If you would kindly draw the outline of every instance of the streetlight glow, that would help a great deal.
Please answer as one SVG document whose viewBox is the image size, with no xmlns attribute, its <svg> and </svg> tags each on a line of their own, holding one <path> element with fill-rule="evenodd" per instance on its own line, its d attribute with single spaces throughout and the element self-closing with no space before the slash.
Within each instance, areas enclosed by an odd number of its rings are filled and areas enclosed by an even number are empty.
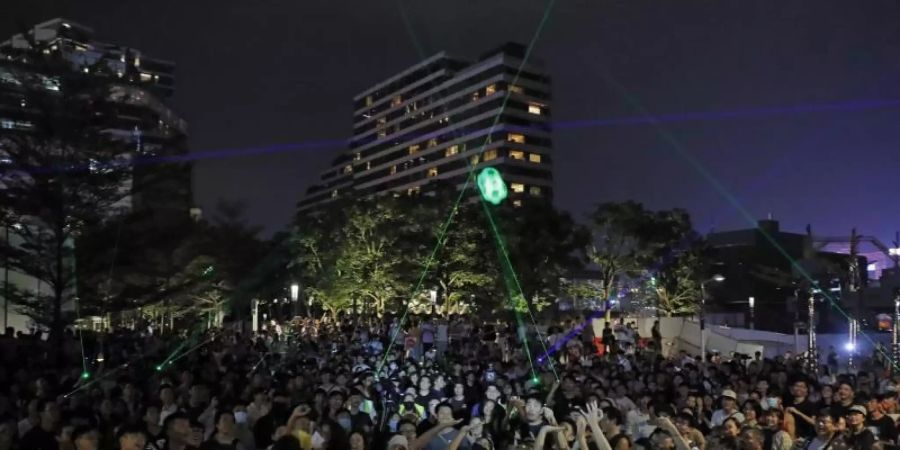
<svg viewBox="0 0 900 450">
<path fill-rule="evenodd" d="M 748 298 L 748 300 L 750 308 L 753 308 L 755 305 L 755 298 L 751 296 L 751 297 Z"/>
<path fill-rule="evenodd" d="M 723 275 L 719 274 L 715 274 L 711 279 L 713 281 L 718 282 L 722 282 L 726 279 L 725 278 Z"/>
<path fill-rule="evenodd" d="M 291 295 L 292 302 L 297 302 L 299 295 L 299 286 L 297 283 L 293 283 L 290 287 Z"/>
</svg>

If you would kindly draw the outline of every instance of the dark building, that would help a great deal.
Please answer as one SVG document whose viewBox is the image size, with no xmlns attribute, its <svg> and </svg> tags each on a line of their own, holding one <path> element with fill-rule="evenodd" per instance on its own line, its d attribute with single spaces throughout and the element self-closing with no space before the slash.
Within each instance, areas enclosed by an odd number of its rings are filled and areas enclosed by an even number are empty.
<svg viewBox="0 0 900 450">
<path fill-rule="evenodd" d="M 60 76 L 79 76 L 95 79 L 106 91 L 97 99 L 106 102 L 107 110 L 116 111 L 104 119 L 104 132 L 111 140 L 119 142 L 129 150 L 123 156 L 136 162 L 132 167 L 133 175 L 129 186 L 122 187 L 134 192 L 123 204 L 135 208 L 164 208 L 182 210 L 186 215 L 192 203 L 190 165 L 167 166 L 166 182 L 144 186 L 156 158 L 171 158 L 186 154 L 187 123 L 166 105 L 165 100 L 174 93 L 174 63 L 152 58 L 133 48 L 97 41 L 91 29 L 68 20 L 57 18 L 37 25 L 0 43 L 0 132 L 33 133 L 42 113 L 27 99 L 28 93 L 40 88 L 45 94 L 61 93 Z"/>
<path fill-rule="evenodd" d="M 474 63 L 453 58 L 444 53 L 437 54 L 375 85 L 353 98 L 353 136 L 348 150 L 334 160 L 331 168 L 322 175 L 320 184 L 310 188 L 299 209 L 305 209 L 347 194 L 363 195 L 388 193 L 414 195 L 427 192 L 439 183 L 462 186 L 471 170 L 494 166 L 500 170 L 509 188 L 511 202 L 516 206 L 528 198 L 552 199 L 552 143 L 549 122 L 551 111 L 550 78 L 540 71 L 540 63 L 531 61 L 523 66 L 525 48 L 517 44 L 509 44 L 487 53 Z"/>
<path fill-rule="evenodd" d="M 760 220 L 756 228 L 732 231 L 711 233 L 707 238 L 717 264 L 714 270 L 726 277 L 722 283 L 707 283 L 709 295 L 708 310 L 723 312 L 743 312 L 750 319 L 751 309 L 756 328 L 786 332 L 793 331 L 794 323 L 806 321 L 810 286 L 816 285 L 816 308 L 820 330 L 846 328 L 846 321 L 835 305 L 853 313 L 854 303 L 848 301 L 852 294 L 849 288 L 850 263 L 847 255 L 816 251 L 810 235 L 782 231 L 777 220 Z M 865 258 L 859 258 L 858 267 L 866 268 Z M 861 278 L 862 288 L 867 283 L 864 269 Z"/>
</svg>

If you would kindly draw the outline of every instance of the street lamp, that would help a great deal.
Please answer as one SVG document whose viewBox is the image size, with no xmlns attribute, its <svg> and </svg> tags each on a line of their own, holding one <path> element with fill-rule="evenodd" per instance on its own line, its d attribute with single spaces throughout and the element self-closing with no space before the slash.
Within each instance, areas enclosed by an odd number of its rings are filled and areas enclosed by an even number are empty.
<svg viewBox="0 0 900 450">
<path fill-rule="evenodd" d="M 298 315 L 299 308 L 298 307 L 299 292 L 300 288 L 298 283 L 292 283 L 290 287 L 291 298 L 292 304 L 291 311 L 292 309 L 292 316 Z"/>
<path fill-rule="evenodd" d="M 706 363 L 706 344 L 707 338 L 706 334 L 705 319 L 706 288 L 706 283 L 713 282 L 720 283 L 724 281 L 725 277 L 720 274 L 715 274 L 709 279 L 700 283 L 701 293 L 700 320 L 701 362 Z"/>
<path fill-rule="evenodd" d="M 751 296 L 751 297 L 748 298 L 749 309 L 750 315 L 750 329 L 755 329 L 755 316 L 754 312 L 755 304 L 755 298 Z"/>
<path fill-rule="evenodd" d="M 894 302 L 895 306 L 894 315 L 892 326 L 892 356 L 891 373 L 895 375 L 898 371 L 898 363 L 900 363 L 900 342 L 898 342 L 898 338 L 900 338 L 900 316 L 900 290 L 898 292 Z"/>
</svg>

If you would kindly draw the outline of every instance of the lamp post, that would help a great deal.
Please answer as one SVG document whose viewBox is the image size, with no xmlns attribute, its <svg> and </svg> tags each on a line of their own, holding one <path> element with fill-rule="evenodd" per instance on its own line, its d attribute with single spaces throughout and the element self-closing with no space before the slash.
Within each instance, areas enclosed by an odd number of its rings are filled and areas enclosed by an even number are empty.
<svg viewBox="0 0 900 450">
<path fill-rule="evenodd" d="M 750 325 L 750 329 L 755 329 L 755 298 L 751 296 L 751 297 L 748 298 L 749 309 L 750 321 L 749 319 Z"/>
<path fill-rule="evenodd" d="M 808 336 L 807 363 L 807 373 L 816 375 L 818 367 L 818 355 L 816 345 L 815 318 L 815 289 L 810 290 L 808 302 Z"/>
<path fill-rule="evenodd" d="M 291 298 L 292 304 L 292 315 L 295 316 L 297 315 L 298 308 L 297 308 L 299 296 L 299 292 L 300 288 L 298 283 L 292 283 L 290 287 Z"/>
<path fill-rule="evenodd" d="M 856 353 L 856 349 L 858 329 L 858 319 L 850 319 L 849 326 L 849 334 L 847 346 L 847 350 L 849 351 L 848 362 L 848 372 L 852 373 L 855 366 L 854 359 L 854 354 Z"/>
<path fill-rule="evenodd" d="M 700 340 L 701 360 L 704 364 L 706 361 L 706 344 L 707 338 L 706 334 L 705 319 L 706 288 L 706 283 L 711 282 L 719 283 L 725 280 L 724 275 L 716 274 L 709 279 L 700 283 L 701 293 L 700 320 Z"/>
<path fill-rule="evenodd" d="M 895 307 L 892 328 L 891 369 L 891 373 L 895 375 L 898 373 L 898 363 L 900 363 L 900 342 L 898 342 L 898 338 L 900 338 L 900 316 L 900 291 L 898 291 L 895 296 L 894 303 Z"/>
</svg>

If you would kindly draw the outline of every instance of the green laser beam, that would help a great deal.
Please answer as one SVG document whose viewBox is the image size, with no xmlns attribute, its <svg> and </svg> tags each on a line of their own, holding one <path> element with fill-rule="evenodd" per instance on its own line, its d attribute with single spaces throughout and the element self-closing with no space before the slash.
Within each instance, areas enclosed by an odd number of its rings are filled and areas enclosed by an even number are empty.
<svg viewBox="0 0 900 450">
<path fill-rule="evenodd" d="M 549 352 L 543 336 L 538 327 L 537 322 L 525 297 L 520 283 L 513 267 L 505 244 L 492 212 L 485 199 L 482 199 L 482 204 L 485 211 L 494 234 L 501 260 L 501 264 L 505 263 L 509 273 L 506 277 L 511 277 L 519 294 L 525 302 L 525 306 L 535 326 L 535 331 L 538 335 L 538 339 L 546 355 Z M 551 357 L 548 362 L 556 380 L 559 381 L 559 377 Z"/>
<path fill-rule="evenodd" d="M 681 157 L 729 203 L 741 214 L 748 223 L 755 225 L 756 221 L 751 213 L 725 188 L 723 184 L 704 167 L 701 162 L 688 152 L 677 138 L 676 138 L 661 125 L 634 95 L 630 94 L 607 70 L 600 69 L 606 82 L 612 86 L 628 104 L 640 114 L 646 116 L 654 129 L 676 152 Z M 766 241 L 782 256 L 790 263 L 791 267 L 813 286 L 817 284 L 809 272 L 800 265 L 775 239 L 771 234 L 761 228 L 757 228 Z M 828 299 L 832 306 L 848 320 L 854 319 L 837 302 L 834 298 L 824 290 L 820 291 L 824 298 Z M 874 340 L 864 332 L 859 333 L 872 344 L 874 348 L 891 361 L 895 368 L 900 368 L 900 364 L 895 361 L 893 357 L 877 347 Z"/>
<path fill-rule="evenodd" d="M 403 22 L 407 32 L 416 50 L 420 57 L 424 57 L 425 51 L 413 28 L 410 20 L 407 13 L 402 0 L 397 0 L 398 8 Z"/>
<path fill-rule="evenodd" d="M 411 299 L 415 298 L 422 286 L 430 268 L 434 263 L 437 254 L 444 244 L 446 234 L 453 220 L 456 215 L 460 204 L 465 195 L 466 189 L 461 189 L 451 210 L 448 218 L 439 231 L 437 240 L 429 256 L 414 288 L 411 295 Z M 404 312 L 392 337 L 381 361 L 377 367 L 375 374 L 380 375 L 386 361 L 393 347 L 407 317 L 410 309 L 408 301 Z"/>
<path fill-rule="evenodd" d="M 444 228 L 438 237 L 438 241 L 432 251 L 426 263 L 425 267 L 413 291 L 413 298 L 417 294 L 438 250 L 442 245 L 444 236 L 456 213 L 458 206 L 472 182 L 476 177 L 474 169 L 477 164 L 469 164 L 469 176 L 467 176 Z M 525 65 L 530 57 L 532 51 L 544 28 L 552 10 L 555 0 L 549 1 L 535 32 L 531 39 L 521 62 L 513 79 L 513 84 L 518 82 Z M 508 90 L 481 147 L 478 154 L 483 156 L 491 135 L 498 124 L 511 96 L 511 91 Z M 376 371 L 376 375 L 380 374 L 401 329 L 409 312 L 409 305 L 407 305 L 396 330 L 392 337 L 384 356 Z M 400 13 L 405 17 L 405 11 Z M 411 27 L 407 29 L 412 33 Z"/>
</svg>

